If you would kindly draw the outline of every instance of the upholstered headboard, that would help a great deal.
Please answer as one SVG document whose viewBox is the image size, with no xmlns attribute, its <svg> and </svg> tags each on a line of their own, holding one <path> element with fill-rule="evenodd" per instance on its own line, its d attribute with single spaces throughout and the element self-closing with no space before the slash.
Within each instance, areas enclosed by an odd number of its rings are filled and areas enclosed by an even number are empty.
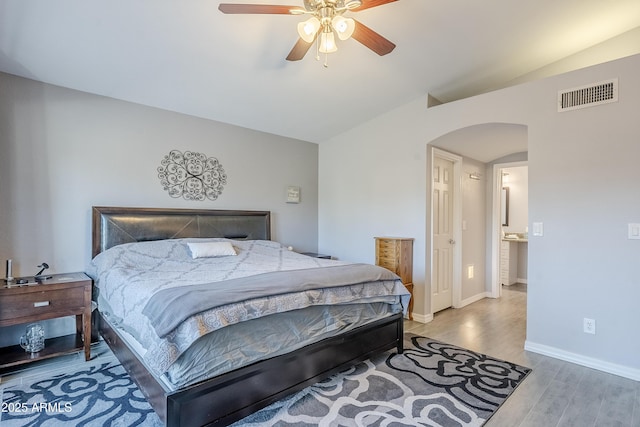
<svg viewBox="0 0 640 427">
<path fill-rule="evenodd" d="M 92 247 L 92 257 L 109 248 L 120 244 L 133 242 L 192 237 L 222 237 L 240 239 L 270 240 L 270 211 L 214 210 L 190 209 L 135 208 L 129 207 L 92 207 L 93 236 Z"/>
</svg>

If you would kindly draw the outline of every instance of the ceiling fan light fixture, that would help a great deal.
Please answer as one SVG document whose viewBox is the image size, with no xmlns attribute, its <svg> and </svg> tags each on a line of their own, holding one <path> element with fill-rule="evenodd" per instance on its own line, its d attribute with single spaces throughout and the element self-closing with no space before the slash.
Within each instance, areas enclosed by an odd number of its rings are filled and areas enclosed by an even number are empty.
<svg viewBox="0 0 640 427">
<path fill-rule="evenodd" d="M 333 31 L 327 32 L 322 32 L 320 38 L 319 53 L 332 53 L 338 50 L 337 46 L 335 42 L 335 37 Z"/>
<path fill-rule="evenodd" d="M 343 41 L 349 39 L 352 35 L 355 29 L 355 21 L 350 18 L 344 18 L 343 16 L 337 15 L 332 20 L 331 25 L 338 35 L 339 39 Z"/>
<path fill-rule="evenodd" d="M 219 11 L 225 14 L 260 14 L 283 15 L 309 15 L 311 18 L 297 24 L 298 39 L 286 58 L 289 62 L 302 60 L 313 44 L 316 45 L 316 59 L 320 53 L 328 54 L 337 51 L 336 34 L 341 41 L 353 38 L 364 46 L 380 56 L 386 55 L 393 51 L 396 45 L 378 33 L 355 20 L 342 17 L 347 11 L 357 12 L 395 2 L 398 0 L 298 0 L 303 2 L 303 7 L 272 4 L 262 4 L 262 0 L 260 4 L 240 3 L 220 3 L 218 7 Z"/>
<path fill-rule="evenodd" d="M 315 17 L 312 17 L 307 20 L 303 22 L 298 23 L 297 28 L 299 36 L 305 41 L 309 43 L 313 42 L 318 31 L 321 25 L 319 20 Z"/>
</svg>

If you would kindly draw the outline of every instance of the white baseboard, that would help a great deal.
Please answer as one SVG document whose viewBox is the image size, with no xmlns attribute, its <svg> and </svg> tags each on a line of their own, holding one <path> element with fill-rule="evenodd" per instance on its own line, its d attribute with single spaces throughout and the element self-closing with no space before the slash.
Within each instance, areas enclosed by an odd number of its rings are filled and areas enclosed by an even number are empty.
<svg viewBox="0 0 640 427">
<path fill-rule="evenodd" d="M 593 358 L 570 352 L 553 347 L 528 341 L 525 341 L 525 350 L 551 357 L 580 365 L 637 381 L 640 381 L 640 369 L 636 369 L 625 366 L 612 363 Z"/>
<path fill-rule="evenodd" d="M 432 321 L 434 317 L 433 318 L 433 314 L 422 315 L 414 313 L 412 313 L 413 319 L 415 321 L 422 323 L 428 323 Z"/>
<path fill-rule="evenodd" d="M 484 292 L 475 295 L 464 300 L 460 301 L 460 303 L 453 308 L 461 308 L 478 301 L 482 299 L 491 297 L 491 293 L 489 292 Z"/>
<path fill-rule="evenodd" d="M 483 292 L 478 294 L 464 300 L 460 301 L 461 302 L 453 307 L 455 308 L 460 308 L 478 301 L 482 299 L 487 298 L 491 296 L 491 292 Z M 412 313 L 413 317 L 413 320 L 419 322 L 424 323 L 428 323 L 432 321 L 434 317 L 433 314 L 422 315 L 414 313 Z"/>
</svg>

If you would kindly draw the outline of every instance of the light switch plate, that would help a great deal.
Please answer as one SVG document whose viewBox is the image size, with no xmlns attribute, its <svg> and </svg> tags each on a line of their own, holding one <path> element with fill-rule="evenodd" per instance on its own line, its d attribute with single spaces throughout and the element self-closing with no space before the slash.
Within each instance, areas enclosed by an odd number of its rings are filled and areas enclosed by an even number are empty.
<svg viewBox="0 0 640 427">
<path fill-rule="evenodd" d="M 533 236 L 542 236 L 544 235 L 543 224 L 542 222 L 535 222 L 532 224 L 533 232 Z"/>
<path fill-rule="evenodd" d="M 628 239 L 640 239 L 640 223 L 629 223 L 628 226 Z"/>
</svg>

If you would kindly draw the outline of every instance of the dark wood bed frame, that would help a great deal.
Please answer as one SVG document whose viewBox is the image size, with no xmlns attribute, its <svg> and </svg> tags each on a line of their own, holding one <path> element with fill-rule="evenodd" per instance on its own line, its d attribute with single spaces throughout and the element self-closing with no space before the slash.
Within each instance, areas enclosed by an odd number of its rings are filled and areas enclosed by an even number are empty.
<svg viewBox="0 0 640 427">
<path fill-rule="evenodd" d="M 377 353 L 395 348 L 400 354 L 403 350 L 403 315 L 399 313 L 345 333 L 311 344 L 289 353 L 252 364 L 175 391 L 169 391 L 155 378 L 122 339 L 117 330 L 100 313 L 98 328 L 104 339 L 162 420 L 169 426 L 227 425 L 243 418 L 283 398 Z M 221 237 L 247 239 L 270 239 L 270 213 L 266 211 L 246 211 L 97 207 L 93 207 L 93 256 L 115 245 L 129 242 L 190 237 Z"/>
</svg>

